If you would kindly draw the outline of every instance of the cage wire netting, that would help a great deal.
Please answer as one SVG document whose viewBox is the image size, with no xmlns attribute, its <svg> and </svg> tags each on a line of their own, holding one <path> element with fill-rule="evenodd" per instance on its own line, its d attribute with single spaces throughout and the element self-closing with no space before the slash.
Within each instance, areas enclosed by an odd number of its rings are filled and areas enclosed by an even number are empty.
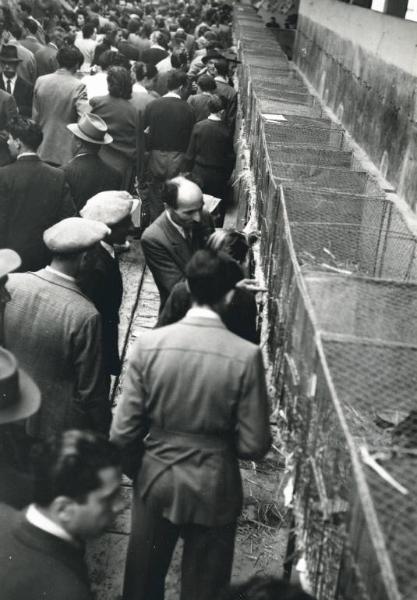
<svg viewBox="0 0 417 600">
<path fill-rule="evenodd" d="M 417 600 L 417 499 L 417 238 L 409 230 L 395 204 L 388 199 L 376 181 L 358 162 L 341 126 L 332 121 L 251 7 L 235 7 L 235 27 L 240 63 L 237 70 L 240 92 L 240 111 L 250 155 L 250 165 L 256 184 L 256 216 L 261 236 L 261 261 L 267 284 L 268 331 L 267 344 L 275 402 L 281 416 L 280 429 L 290 461 L 294 490 L 292 503 L 296 557 L 305 559 L 311 590 L 319 600 Z M 295 44 L 298 66 L 308 75 L 313 58 L 311 39 L 297 35 Z M 248 191 L 244 176 L 236 184 L 246 208 Z"/>
</svg>

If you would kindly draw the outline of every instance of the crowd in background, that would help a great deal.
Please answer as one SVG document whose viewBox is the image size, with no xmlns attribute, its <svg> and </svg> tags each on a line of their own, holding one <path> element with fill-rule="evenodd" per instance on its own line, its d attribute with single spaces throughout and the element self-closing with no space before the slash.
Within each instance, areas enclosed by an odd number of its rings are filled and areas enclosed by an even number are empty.
<svg viewBox="0 0 417 600">
<path fill-rule="evenodd" d="M 311 598 L 297 588 L 273 578 L 256 578 L 241 586 L 229 588 L 237 522 L 243 503 L 238 459 L 261 460 L 270 448 L 269 408 L 262 354 L 259 344 L 256 294 L 262 290 L 253 278 L 252 235 L 222 227 L 231 199 L 231 178 L 235 166 L 234 139 L 238 101 L 233 79 L 238 61 L 232 41 L 232 3 L 200 0 L 108 3 L 83 0 L 41 4 L 24 0 L 0 7 L 0 531 L 0 596 L 6 600 L 92 600 L 83 543 L 104 531 L 124 506 L 120 490 L 122 471 L 133 480 L 132 520 L 123 589 L 123 600 L 164 600 L 165 579 L 178 538 L 184 538 L 181 580 L 182 600 L 227 598 L 307 600 Z M 140 335 L 128 358 L 122 394 L 113 413 L 110 401 L 111 381 L 122 372 L 118 334 L 124 286 L 118 256 L 129 249 L 129 235 L 140 239 L 144 258 L 158 288 L 160 303 L 157 327 Z"/>
</svg>

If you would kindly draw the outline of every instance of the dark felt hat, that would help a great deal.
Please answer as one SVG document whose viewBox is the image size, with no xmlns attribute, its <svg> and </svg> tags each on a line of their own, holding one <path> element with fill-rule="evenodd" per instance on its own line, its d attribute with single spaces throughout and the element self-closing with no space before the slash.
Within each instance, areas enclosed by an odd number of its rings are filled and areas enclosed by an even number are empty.
<svg viewBox="0 0 417 600">
<path fill-rule="evenodd" d="M 16 46 L 12 45 L 4 45 L 1 47 L 0 54 L 0 62 L 5 62 L 14 63 L 21 62 L 21 59 L 18 58 Z"/>
</svg>

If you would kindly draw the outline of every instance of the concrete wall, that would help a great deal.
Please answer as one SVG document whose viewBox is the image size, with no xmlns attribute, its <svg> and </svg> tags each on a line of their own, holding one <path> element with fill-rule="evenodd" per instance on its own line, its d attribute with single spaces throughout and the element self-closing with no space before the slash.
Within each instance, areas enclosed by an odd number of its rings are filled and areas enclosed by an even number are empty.
<svg viewBox="0 0 417 600">
<path fill-rule="evenodd" d="M 417 206 L 417 23 L 407 21 L 334 0 L 301 0 L 297 37 L 294 52 L 294 59 L 326 102 L 341 119 L 346 128 L 396 188 L 398 193 L 416 212 Z"/>
</svg>

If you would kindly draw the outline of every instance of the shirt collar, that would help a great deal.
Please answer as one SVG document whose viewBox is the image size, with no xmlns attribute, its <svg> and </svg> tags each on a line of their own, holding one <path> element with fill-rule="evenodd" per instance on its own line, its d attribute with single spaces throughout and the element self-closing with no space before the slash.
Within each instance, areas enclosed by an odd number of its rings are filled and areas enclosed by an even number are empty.
<svg viewBox="0 0 417 600">
<path fill-rule="evenodd" d="M 60 277 L 68 281 L 75 282 L 76 282 L 76 279 L 55 269 L 54 269 L 49 265 L 45 267 L 45 270 L 54 274 L 55 275 Z"/>
<path fill-rule="evenodd" d="M 222 76 L 218 75 L 214 77 L 214 80 L 219 82 L 224 83 L 228 85 L 228 83 L 227 79 Z"/>
<path fill-rule="evenodd" d="M 221 118 L 214 114 L 210 114 L 207 118 L 212 121 L 219 122 L 222 120 Z"/>
<path fill-rule="evenodd" d="M 215 320 L 221 320 L 219 315 L 214 311 L 208 307 L 204 306 L 197 306 L 190 308 L 186 314 L 187 317 L 203 318 L 207 318 Z"/>
<path fill-rule="evenodd" d="M 50 42 L 49 41 L 48 46 L 53 48 L 57 50 L 58 50 L 58 47 L 52 42 Z"/>
<path fill-rule="evenodd" d="M 23 157 L 30 156 L 38 156 L 37 153 L 28 151 L 29 152 L 23 152 L 18 155 L 17 160 L 18 160 Z"/>
<path fill-rule="evenodd" d="M 184 239 L 186 239 L 186 237 L 185 230 L 181 226 L 177 224 L 173 221 L 171 216 L 168 210 L 166 210 L 166 214 L 168 219 L 170 222 L 177 230 Z"/>
<path fill-rule="evenodd" d="M 62 527 L 40 512 L 34 504 L 31 504 L 28 508 L 26 512 L 26 520 L 34 526 L 52 535 L 68 542 L 74 543 L 73 537 Z"/>
<path fill-rule="evenodd" d="M 155 48 L 163 50 L 165 50 L 165 48 L 158 44 L 154 44 L 150 47 L 153 48 Z"/>
<path fill-rule="evenodd" d="M 115 258 L 115 251 L 113 247 L 113 246 L 104 241 L 101 241 L 100 243 L 102 247 L 106 250 L 113 259 Z"/>
<path fill-rule="evenodd" d="M 178 94 L 174 92 L 170 92 L 166 93 L 163 97 L 171 97 L 181 99 L 181 96 Z"/>
<path fill-rule="evenodd" d="M 6 76 L 3 72 L 3 77 L 5 81 L 10 81 L 11 83 L 15 83 L 17 78 L 17 74 L 15 74 L 15 76 L 11 78 L 6 77 Z"/>
</svg>

